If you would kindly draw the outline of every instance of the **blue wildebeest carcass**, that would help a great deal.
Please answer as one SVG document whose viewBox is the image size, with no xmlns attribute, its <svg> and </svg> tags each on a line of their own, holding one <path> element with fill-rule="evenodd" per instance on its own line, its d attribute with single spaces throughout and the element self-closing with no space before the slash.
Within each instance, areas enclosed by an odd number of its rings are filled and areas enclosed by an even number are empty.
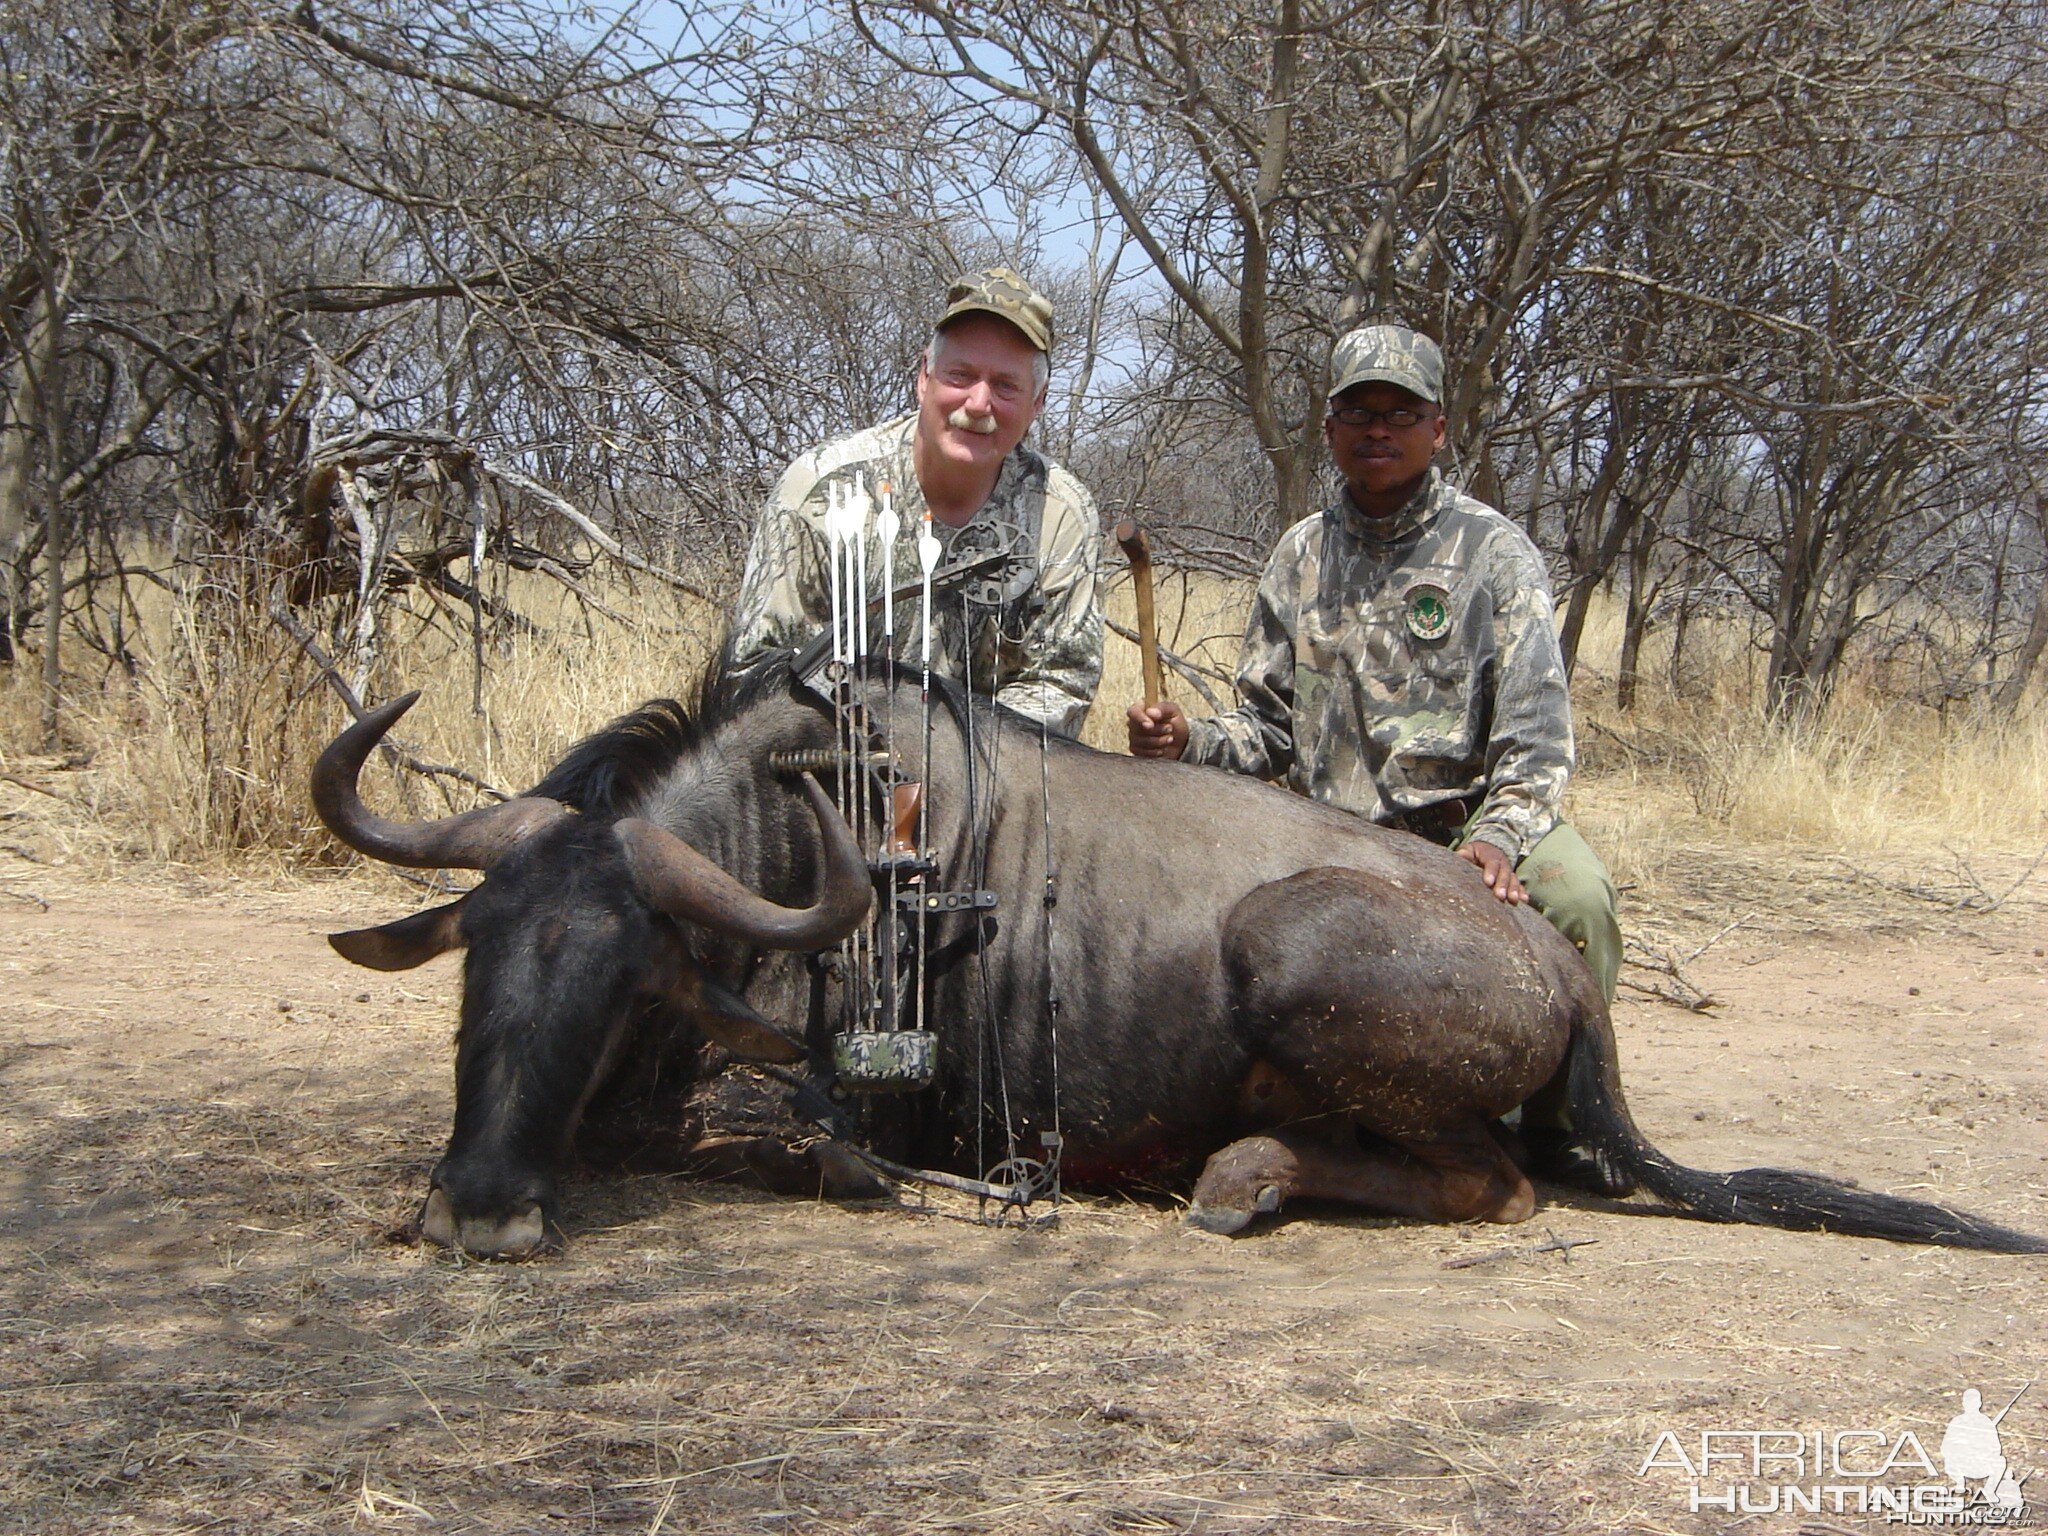
<svg viewBox="0 0 2048 1536">
<path fill-rule="evenodd" d="M 1717 1174 L 1678 1166 L 1641 1137 L 1622 1098 L 1612 1026 L 1595 982 L 1572 946 L 1531 910 L 1499 903 L 1453 854 L 1254 781 L 1170 762 L 1140 761 L 1055 739 L 988 703 L 946 689 L 928 732 L 898 731 L 897 758 L 927 790 L 936 863 L 984 882 L 1000 905 L 938 919 L 925 1010 L 939 1056 L 931 1087 L 870 1107 L 874 1151 L 924 1167 L 975 1173 L 998 1097 L 1013 1146 L 1058 1123 L 1067 1179 L 1097 1186 L 1195 1171 L 1189 1220 L 1228 1232 L 1300 1195 L 1428 1220 L 1519 1222 L 1537 1203 L 1499 1119 L 1562 1071 L 1576 1125 L 1625 1175 L 1675 1209 L 1704 1218 L 2007 1251 L 2048 1252 L 2048 1242 L 1940 1206 L 1865 1192 L 1819 1175 L 1764 1168 Z M 830 975 L 776 956 L 830 947 L 864 921 L 872 896 L 867 860 L 821 790 L 790 765 L 836 762 L 834 712 L 783 664 L 707 688 L 694 708 L 657 701 L 583 741 L 527 796 L 435 823 L 399 824 L 369 813 L 355 791 L 360 765 L 412 698 L 372 712 L 329 746 L 314 773 L 319 815 L 345 843 L 381 861 L 486 870 L 484 883 L 456 904 L 334 939 L 347 957 L 392 970 L 466 946 L 453 1131 L 421 1218 L 428 1237 L 486 1255 L 523 1255 L 551 1239 L 556 1168 L 586 1107 L 644 1031 L 695 1027 L 742 1058 L 827 1063 Z M 871 717 L 919 715 L 917 682 L 874 672 L 857 680 Z"/>
</svg>

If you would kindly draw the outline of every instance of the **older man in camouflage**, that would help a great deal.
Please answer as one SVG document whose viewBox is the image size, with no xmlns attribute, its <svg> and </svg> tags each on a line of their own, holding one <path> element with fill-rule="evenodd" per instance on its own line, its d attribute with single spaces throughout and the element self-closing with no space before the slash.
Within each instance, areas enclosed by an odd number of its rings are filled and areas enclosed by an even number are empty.
<svg viewBox="0 0 2048 1536">
<path fill-rule="evenodd" d="M 1558 813 L 1574 758 L 1569 699 L 1544 566 L 1529 537 L 1497 511 L 1460 492 L 1433 464 L 1445 440 L 1442 354 L 1430 339 L 1400 326 L 1355 329 L 1337 342 L 1325 436 L 1346 486 L 1337 503 L 1284 533 L 1258 587 L 1237 675 L 1238 709 L 1191 722 L 1175 704 L 1134 706 L 1127 723 L 1136 756 L 1173 757 L 1261 777 L 1455 849 L 1503 902 L 1529 902 L 1578 945 L 1611 1001 L 1622 955 L 1614 888 L 1596 855 Z M 1523 1107 L 1522 1135 L 1539 1174 L 1606 1194 L 1626 1193 L 1627 1183 L 1595 1152 L 1572 1137 L 1561 1077 Z"/>
<path fill-rule="evenodd" d="M 916 412 L 832 441 L 800 457 L 787 469 L 757 525 L 733 618 L 731 664 L 742 669 L 773 650 L 803 644 L 829 624 L 831 593 L 825 514 L 831 487 L 848 488 L 859 474 L 871 496 L 890 486 L 903 524 L 913 530 L 928 508 L 944 562 L 955 543 L 974 528 L 975 548 L 1006 543 L 1014 550 L 1017 574 L 1003 603 L 974 606 L 943 598 L 935 607 L 932 668 L 1066 735 L 1078 734 L 1100 679 L 1103 625 L 1096 570 L 1100 540 L 1096 509 L 1087 491 L 1066 470 L 1021 444 L 1046 399 L 1053 320 L 1051 304 L 1014 272 L 1001 268 L 966 276 L 953 286 L 917 373 Z M 891 553 L 895 585 L 919 579 L 913 539 L 906 536 Z M 898 619 L 897 655 L 915 659 L 922 638 Z M 879 568 L 881 551 L 871 544 L 870 569 Z"/>
</svg>

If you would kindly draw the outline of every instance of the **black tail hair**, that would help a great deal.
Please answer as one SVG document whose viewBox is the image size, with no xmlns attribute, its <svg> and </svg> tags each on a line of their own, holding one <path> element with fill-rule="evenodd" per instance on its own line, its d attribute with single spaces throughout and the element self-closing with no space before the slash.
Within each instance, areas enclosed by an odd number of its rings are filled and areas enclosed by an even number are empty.
<svg viewBox="0 0 2048 1536">
<path fill-rule="evenodd" d="M 1719 1174 L 1678 1165 L 1649 1143 L 1636 1128 L 1621 1094 L 1613 1026 L 1603 1012 L 1576 1025 L 1568 1053 L 1568 1099 L 1577 1131 L 1651 1192 L 1690 1215 L 1705 1220 L 1884 1238 L 1898 1241 L 2011 1253 L 2048 1253 L 2048 1240 L 1932 1203 L 1866 1192 L 1834 1178 L 1797 1170 L 1753 1168 Z"/>
</svg>

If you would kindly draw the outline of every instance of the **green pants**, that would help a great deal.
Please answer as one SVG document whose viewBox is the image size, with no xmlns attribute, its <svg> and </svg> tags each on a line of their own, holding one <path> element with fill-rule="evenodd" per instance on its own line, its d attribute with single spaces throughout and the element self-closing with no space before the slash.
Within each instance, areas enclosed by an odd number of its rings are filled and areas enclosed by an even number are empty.
<svg viewBox="0 0 2048 1536">
<path fill-rule="evenodd" d="M 1622 958 L 1623 943 L 1618 918 L 1618 895 L 1602 862 L 1576 830 L 1561 821 L 1518 862 L 1515 873 L 1527 891 L 1531 905 L 1580 950 L 1609 1004 L 1613 1001 Z M 1537 1092 L 1523 1107 L 1523 1125 L 1533 1127 L 1569 1127 L 1562 1074 Z"/>
</svg>

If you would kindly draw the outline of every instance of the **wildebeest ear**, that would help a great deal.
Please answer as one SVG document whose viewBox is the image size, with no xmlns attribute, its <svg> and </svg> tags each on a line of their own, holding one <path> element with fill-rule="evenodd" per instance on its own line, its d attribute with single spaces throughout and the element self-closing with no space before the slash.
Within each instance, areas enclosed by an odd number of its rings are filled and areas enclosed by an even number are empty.
<svg viewBox="0 0 2048 1536">
<path fill-rule="evenodd" d="M 432 908 L 374 927 L 331 934 L 328 942 L 345 958 L 361 966 L 382 971 L 397 971 L 413 968 L 445 952 L 462 946 L 458 915 L 467 896 L 455 902 Z"/>
<path fill-rule="evenodd" d="M 803 1050 L 736 994 L 693 972 L 676 990 L 673 1001 L 706 1036 L 742 1058 L 788 1064 L 803 1059 Z"/>
</svg>

